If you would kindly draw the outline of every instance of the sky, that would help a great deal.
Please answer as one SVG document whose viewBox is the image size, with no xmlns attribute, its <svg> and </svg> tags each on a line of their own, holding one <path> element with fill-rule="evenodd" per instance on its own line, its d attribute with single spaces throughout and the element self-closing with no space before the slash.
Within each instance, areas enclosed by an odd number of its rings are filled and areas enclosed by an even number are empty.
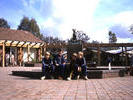
<svg viewBox="0 0 133 100">
<path fill-rule="evenodd" d="M 45 36 L 51 36 L 58 37 L 61 39 L 70 39 L 72 35 L 72 29 L 82 30 L 83 31 L 90 37 L 90 41 L 95 40 L 106 43 L 108 42 L 108 32 L 111 31 L 115 33 L 116 33 L 117 38 L 117 42 L 122 43 L 129 42 L 133 42 L 133 33 L 132 35 L 129 31 L 129 27 L 133 24 L 133 4 L 132 0 L 0 0 L 0 18 L 3 18 L 7 20 L 12 29 L 17 29 L 17 28 L 20 23 L 21 19 L 25 16 L 29 17 L 31 20 L 31 18 L 35 18 L 40 28 L 41 32 Z"/>
</svg>

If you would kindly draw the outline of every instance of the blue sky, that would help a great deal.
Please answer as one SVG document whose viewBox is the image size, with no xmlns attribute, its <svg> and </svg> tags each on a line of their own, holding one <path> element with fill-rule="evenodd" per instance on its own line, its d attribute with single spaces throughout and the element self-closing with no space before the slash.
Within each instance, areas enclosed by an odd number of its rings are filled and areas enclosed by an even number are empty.
<svg viewBox="0 0 133 100">
<path fill-rule="evenodd" d="M 101 42 L 108 42 L 108 31 L 110 30 L 116 33 L 116 34 L 118 38 L 118 42 L 133 42 L 133 35 L 129 33 L 128 29 L 131 24 L 133 24 L 133 4 L 132 0 L 1 0 L 0 5 L 0 17 L 2 17 L 6 19 L 9 23 L 13 29 L 17 29 L 18 24 L 19 26 L 20 20 L 24 17 L 22 16 L 26 16 L 30 18 L 35 18 L 37 22 L 40 27 L 41 31 L 44 35 L 47 35 L 61 38 L 62 39 L 69 39 L 72 35 L 72 28 L 76 28 L 77 30 L 81 30 L 87 33 L 91 40 L 97 40 Z"/>
</svg>

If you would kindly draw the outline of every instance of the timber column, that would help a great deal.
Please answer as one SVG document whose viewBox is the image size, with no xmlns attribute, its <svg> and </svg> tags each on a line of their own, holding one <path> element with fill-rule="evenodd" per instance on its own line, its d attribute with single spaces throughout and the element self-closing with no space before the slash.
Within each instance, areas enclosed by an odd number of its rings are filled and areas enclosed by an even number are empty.
<svg viewBox="0 0 133 100">
<path fill-rule="evenodd" d="M 42 49 L 43 51 L 42 47 L 42 45 L 39 49 L 39 61 L 42 61 Z"/>
<path fill-rule="evenodd" d="M 3 53 L 2 60 L 2 67 L 5 67 L 5 42 L 3 42 L 2 45 L 2 55 Z"/>
<path fill-rule="evenodd" d="M 28 46 L 27 55 L 28 53 L 27 57 L 29 63 L 30 53 L 30 48 L 28 43 L 27 48 Z"/>
<path fill-rule="evenodd" d="M 98 62 L 97 60 L 98 66 L 100 66 L 101 59 L 100 54 L 100 47 L 97 47 L 97 54 Z"/>
<path fill-rule="evenodd" d="M 23 50 L 21 46 L 18 51 L 18 62 L 19 66 L 22 66 L 23 56 Z"/>
<path fill-rule="evenodd" d="M 128 65 L 128 56 L 127 51 L 127 47 L 125 47 L 125 54 L 126 66 Z"/>
</svg>

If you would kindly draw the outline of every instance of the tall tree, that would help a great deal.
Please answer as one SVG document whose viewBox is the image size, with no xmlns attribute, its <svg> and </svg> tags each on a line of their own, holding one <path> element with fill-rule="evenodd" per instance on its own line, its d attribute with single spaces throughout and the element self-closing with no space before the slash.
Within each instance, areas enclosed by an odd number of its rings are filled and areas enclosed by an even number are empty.
<svg viewBox="0 0 133 100">
<path fill-rule="evenodd" d="M 18 30 L 21 30 L 30 31 L 30 29 L 29 25 L 30 21 L 28 17 L 23 17 L 23 19 L 21 21 L 19 27 L 18 25 Z"/>
<path fill-rule="evenodd" d="M 115 33 L 112 33 L 110 30 L 108 34 L 109 34 L 109 43 L 116 43 L 117 42 L 117 38 Z"/>
<path fill-rule="evenodd" d="M 130 31 L 132 35 L 133 33 L 133 23 L 131 26 L 130 24 L 129 31 L 129 33 Z"/>
<path fill-rule="evenodd" d="M 112 33 L 110 30 L 108 34 L 109 36 L 109 43 L 116 43 L 117 42 L 117 38 L 115 33 Z M 107 50 L 114 50 L 119 49 L 119 47 L 108 47 Z M 106 49 L 105 48 L 105 50 L 106 50 Z"/>
<path fill-rule="evenodd" d="M 3 18 L 0 18 L 0 27 L 6 28 L 10 28 L 10 26 L 7 21 Z"/>
<path fill-rule="evenodd" d="M 37 24 L 36 20 L 32 18 L 30 21 L 29 26 L 29 31 L 35 35 L 35 36 L 40 37 L 40 30 L 38 25 Z"/>
<path fill-rule="evenodd" d="M 31 20 L 27 17 L 23 17 L 23 19 L 21 21 L 19 27 L 18 25 L 18 30 L 23 30 L 31 32 L 32 34 L 41 39 L 43 39 L 43 35 L 40 33 L 40 29 L 35 19 L 32 18 Z"/>
</svg>

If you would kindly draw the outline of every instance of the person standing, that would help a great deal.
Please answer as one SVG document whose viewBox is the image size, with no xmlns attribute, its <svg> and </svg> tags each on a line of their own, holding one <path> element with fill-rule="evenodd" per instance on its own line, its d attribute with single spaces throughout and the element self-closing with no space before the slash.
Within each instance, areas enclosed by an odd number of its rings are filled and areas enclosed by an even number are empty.
<svg viewBox="0 0 133 100">
<path fill-rule="evenodd" d="M 108 56 L 107 60 L 108 64 L 109 70 L 111 70 L 111 65 L 112 61 L 111 57 Z"/>
<path fill-rule="evenodd" d="M 42 75 L 41 80 L 43 80 L 47 77 L 53 78 L 53 73 L 54 69 L 53 62 L 50 57 L 50 53 L 48 52 L 46 52 L 45 56 L 42 60 L 42 73 L 43 77 Z"/>
<path fill-rule="evenodd" d="M 6 53 L 6 66 L 9 66 L 10 57 L 8 53 Z"/>
<path fill-rule="evenodd" d="M 15 57 L 13 52 L 12 51 L 11 58 L 11 63 L 13 67 L 15 64 Z"/>
</svg>

